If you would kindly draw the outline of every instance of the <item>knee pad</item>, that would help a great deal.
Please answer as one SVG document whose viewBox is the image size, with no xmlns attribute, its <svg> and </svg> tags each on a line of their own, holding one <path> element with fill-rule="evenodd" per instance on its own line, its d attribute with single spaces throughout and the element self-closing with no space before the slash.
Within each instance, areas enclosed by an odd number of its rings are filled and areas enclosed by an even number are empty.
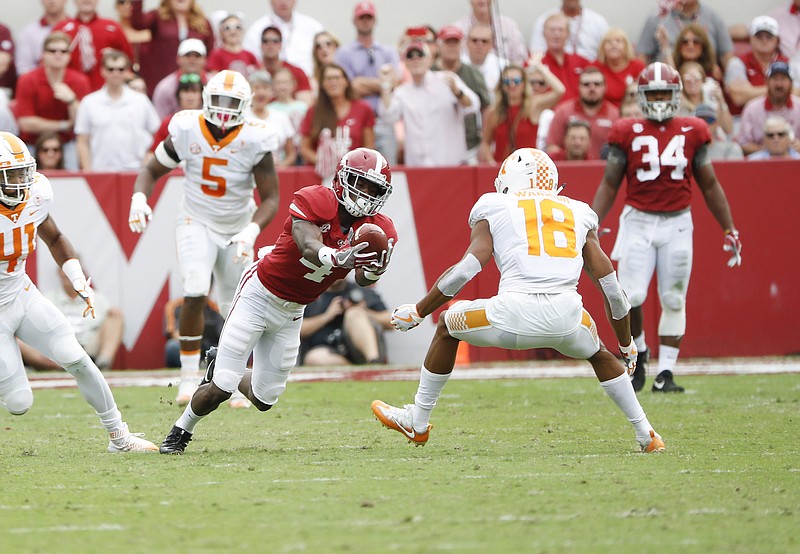
<svg viewBox="0 0 800 554">
<path fill-rule="evenodd" d="M 685 296 L 676 292 L 670 291 L 661 296 L 661 300 L 662 310 L 680 311 L 685 309 Z"/>
<path fill-rule="evenodd" d="M 685 298 L 681 295 L 674 293 L 667 293 L 661 297 L 662 311 L 659 322 L 658 331 L 659 336 L 683 336 L 685 333 L 686 321 Z"/>
<path fill-rule="evenodd" d="M 52 338 L 49 345 L 51 350 L 48 354 L 57 364 L 66 369 L 82 361 L 83 357 L 89 358 L 70 329 L 70 333 L 57 336 Z"/>
<path fill-rule="evenodd" d="M 33 395 L 31 389 L 27 388 L 22 388 L 11 392 L 3 399 L 3 403 L 8 411 L 13 415 L 22 415 L 28 411 L 32 405 L 33 401 Z"/>
<path fill-rule="evenodd" d="M 259 387 L 256 383 L 252 383 L 252 393 L 260 402 L 269 407 L 265 409 L 258 408 L 262 411 L 265 411 L 272 407 L 277 401 L 286 388 L 286 382 L 280 384 L 276 383 L 261 384 L 263 385 Z"/>
</svg>

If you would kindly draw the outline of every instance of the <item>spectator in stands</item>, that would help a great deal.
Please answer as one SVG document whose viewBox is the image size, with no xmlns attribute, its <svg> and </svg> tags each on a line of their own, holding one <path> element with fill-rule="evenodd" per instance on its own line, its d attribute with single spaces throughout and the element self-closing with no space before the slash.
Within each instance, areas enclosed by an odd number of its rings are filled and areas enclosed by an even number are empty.
<svg viewBox="0 0 800 554">
<path fill-rule="evenodd" d="M 765 147 L 763 130 L 768 116 L 779 116 L 788 122 L 795 136 L 793 140 L 793 147 L 798 150 L 797 137 L 800 132 L 800 97 L 792 94 L 792 79 L 789 65 L 785 62 L 779 61 L 771 64 L 767 74 L 767 91 L 765 95 L 751 100 L 746 104 L 741 116 L 739 131 L 735 139 L 742 147 L 746 156 Z"/>
<path fill-rule="evenodd" d="M 374 148 L 374 131 L 375 115 L 371 107 L 365 101 L 356 99 L 350 81 L 344 68 L 332 63 L 322 69 L 319 95 L 316 102 L 309 108 L 300 126 L 300 153 L 305 163 L 314 166 L 319 176 L 325 179 L 333 176 L 339 160 L 347 151 L 360 147 Z"/>
<path fill-rule="evenodd" d="M 758 16 L 752 20 L 749 29 L 749 37 L 750 51 L 740 57 L 735 56 L 730 59 L 725 69 L 724 82 L 731 99 L 731 110 L 734 115 L 740 114 L 743 107 L 748 101 L 766 94 L 766 73 L 771 63 L 775 61 L 790 61 L 779 49 L 779 27 L 776 20 L 768 16 Z"/>
<path fill-rule="evenodd" d="M 99 17 L 97 11 L 98 0 L 74 0 L 77 11 L 76 17 L 63 20 L 54 26 L 54 31 L 62 31 L 70 37 L 71 43 L 69 47 L 71 53 L 70 67 L 87 75 L 90 81 L 91 91 L 97 90 L 103 86 L 104 80 L 101 71 L 101 59 L 103 51 L 110 48 L 122 51 L 130 59 L 133 55 L 133 51 L 120 25 L 115 21 Z"/>
<path fill-rule="evenodd" d="M 589 149 L 591 145 L 591 127 L 588 122 L 578 119 L 574 119 L 567 124 L 564 141 L 564 149 L 551 158 L 555 161 L 584 161 L 589 159 Z"/>
<path fill-rule="evenodd" d="M 37 166 L 37 171 L 44 172 L 51 170 L 64 170 L 64 164 L 63 145 L 60 135 L 55 132 L 46 132 L 39 135 L 36 141 L 35 146 Z"/>
<path fill-rule="evenodd" d="M 467 146 L 469 163 L 478 162 L 478 148 L 481 142 L 481 132 L 479 115 L 484 114 L 490 105 L 491 101 L 489 92 L 486 86 L 484 77 L 476 67 L 470 64 L 462 62 L 461 57 L 463 31 L 457 25 L 448 25 L 441 28 L 438 34 L 439 58 L 432 67 L 433 71 L 448 71 L 457 75 L 475 94 L 478 98 L 480 103 L 479 109 L 466 115 L 465 120 L 466 142 Z"/>
<path fill-rule="evenodd" d="M 621 28 L 611 28 L 602 38 L 597 54 L 597 58 L 593 65 L 599 68 L 605 77 L 606 87 L 605 98 L 617 107 L 621 105 L 626 93 L 627 87 L 636 82 L 645 65 L 642 61 L 635 57 L 633 47 L 627 35 Z"/>
<path fill-rule="evenodd" d="M 181 368 L 180 355 L 180 336 L 178 326 L 180 312 L 184 302 L 184 296 L 166 302 L 165 309 L 165 335 L 167 339 L 165 346 L 165 366 L 169 368 Z M 207 299 L 204 311 L 204 326 L 202 336 L 201 351 L 204 355 L 210 348 L 218 344 L 224 322 L 217 305 L 214 301 Z"/>
<path fill-rule="evenodd" d="M 555 13 L 563 13 L 568 19 L 569 34 L 565 46 L 565 51 L 570 54 L 577 54 L 586 59 L 593 61 L 598 55 L 601 45 L 601 41 L 610 27 L 607 21 L 601 14 L 582 6 L 581 0 L 562 0 L 560 8 L 556 7 L 547 11 L 536 19 L 531 36 L 530 47 L 531 52 L 540 52 L 545 51 L 547 47 L 544 35 L 544 23 L 549 16 Z"/>
<path fill-rule="evenodd" d="M 794 63 L 796 59 L 800 59 L 798 55 L 800 52 L 800 17 L 796 14 L 800 13 L 800 0 L 791 0 L 771 10 L 768 15 L 775 19 L 780 29 L 779 39 L 780 43 L 780 52 Z"/>
<path fill-rule="evenodd" d="M 306 306 L 300 333 L 301 344 L 299 358 L 302 365 L 314 366 L 375 364 L 386 363 L 386 349 L 382 331 L 392 329 L 390 321 L 390 313 L 379 295 L 370 287 L 362 288 L 344 278 L 336 281 L 316 300 Z"/>
<path fill-rule="evenodd" d="M 219 25 L 219 32 L 221 39 L 221 45 L 210 52 L 206 66 L 210 76 L 222 70 L 229 69 L 236 71 L 247 77 L 259 68 L 260 64 L 255 55 L 249 51 L 243 49 L 244 24 L 239 15 L 231 13 L 222 19 Z"/>
<path fill-rule="evenodd" d="M 133 0 L 132 24 L 135 29 L 150 30 L 151 40 L 141 53 L 141 67 L 140 74 L 146 81 L 149 93 L 155 98 L 155 89 L 159 83 L 180 68 L 180 62 L 171 57 L 171 52 L 177 52 L 181 44 L 188 39 L 196 39 L 204 45 L 203 57 L 214 47 L 214 36 L 211 26 L 198 2 L 194 0 L 160 0 L 159 8 L 143 13 L 143 0 Z M 167 96 L 174 101 L 176 88 L 172 88 Z M 198 72 L 196 67 L 192 72 Z"/>
<path fill-rule="evenodd" d="M 476 23 L 469 29 L 467 37 L 467 52 L 468 54 L 464 60 L 478 68 L 481 72 L 491 96 L 496 88 L 499 81 L 501 69 L 509 64 L 505 58 L 501 58 L 493 51 L 493 43 L 492 30 L 490 26 L 480 23 Z"/>
<path fill-rule="evenodd" d="M 580 76 L 579 86 L 580 92 L 578 98 L 562 103 L 555 109 L 555 113 L 549 129 L 547 141 L 547 152 L 552 156 L 558 156 L 560 151 L 564 149 L 564 138 L 569 121 L 576 119 L 584 120 L 590 124 L 592 138 L 589 153 L 589 159 L 600 159 L 610 131 L 613 121 L 619 117 L 619 109 L 604 98 L 605 86 L 604 77 L 601 71 L 595 67 L 587 67 Z"/>
<path fill-rule="evenodd" d="M 630 99 L 626 97 L 626 98 L 620 107 L 620 116 L 624 118 L 640 118 L 644 116 L 639 103 L 637 99 Z"/>
<path fill-rule="evenodd" d="M 180 76 L 186 74 L 198 74 L 204 84 L 207 80 L 205 69 L 207 53 L 204 43 L 198 39 L 190 38 L 181 42 L 178 48 L 176 57 L 178 69 L 165 77 L 156 85 L 152 99 L 157 112 L 161 119 L 178 111 L 177 92 Z"/>
<path fill-rule="evenodd" d="M 0 23 L 0 93 L 5 93 L 8 97 L 12 96 L 15 90 L 17 78 L 17 72 L 15 64 L 15 51 L 14 42 L 10 30 L 4 25 Z"/>
<path fill-rule="evenodd" d="M 75 333 L 77 340 L 99 369 L 106 370 L 112 367 L 122 340 L 124 325 L 123 315 L 119 308 L 114 307 L 102 291 L 94 288 L 95 296 L 93 302 L 95 317 L 85 318 L 86 302 L 74 289 L 70 280 L 63 272 L 58 270 L 61 286 L 44 294 L 66 318 Z M 60 366 L 25 343 L 19 343 L 24 365 L 39 370 L 51 371 L 60 370 Z"/>
<path fill-rule="evenodd" d="M 703 68 L 699 63 L 692 61 L 687 61 L 680 66 L 679 71 L 683 85 L 682 95 L 678 116 L 691 116 L 697 105 L 704 103 L 711 106 L 716 112 L 717 123 L 726 136 L 733 132 L 733 119 L 726 102 L 721 87 L 717 81 L 707 76 Z"/>
<path fill-rule="evenodd" d="M 712 61 L 721 67 L 725 67 L 729 58 L 733 55 L 733 44 L 726 25 L 723 19 L 716 11 L 697 0 L 681 0 L 675 3 L 675 7 L 666 14 L 654 13 L 647 19 L 642 30 L 636 49 L 642 60 L 647 63 L 654 61 L 666 61 L 666 57 L 672 48 L 677 45 L 677 38 L 682 29 L 690 25 L 695 25 L 706 31 L 709 43 L 718 57 Z"/>
<path fill-rule="evenodd" d="M 302 70 L 306 76 L 312 75 L 313 69 L 312 55 L 313 39 L 316 34 L 324 30 L 324 26 L 316 19 L 295 10 L 296 0 L 270 0 L 271 12 L 258 19 L 248 28 L 244 41 L 244 46 L 258 57 L 262 54 L 260 43 L 263 39 L 263 31 L 269 27 L 275 27 L 285 39 L 281 44 L 281 58 Z M 301 86 L 301 81 L 295 76 Z"/>
<path fill-rule="evenodd" d="M 202 96 L 203 84 L 202 79 L 199 74 L 193 73 L 185 73 L 179 77 L 176 94 L 178 106 L 178 111 L 187 110 L 202 110 Z M 169 134 L 168 126 L 174 114 L 172 113 L 163 118 L 160 126 L 154 135 L 145 162 L 149 160 L 154 153 L 156 148 Z"/>
<path fill-rule="evenodd" d="M 133 57 L 131 61 L 131 68 L 134 73 L 138 74 L 141 69 L 141 63 L 142 51 L 148 49 L 152 36 L 150 29 L 137 29 L 133 27 L 132 19 L 133 15 L 133 0 L 116 0 L 116 8 L 118 21 L 133 51 Z"/>
<path fill-rule="evenodd" d="M 464 119 L 466 114 L 477 110 L 480 104 L 479 99 L 459 77 L 452 72 L 440 71 L 435 73 L 430 70 L 433 62 L 428 44 L 413 41 L 406 49 L 404 56 L 406 65 L 411 75 L 411 81 L 402 84 L 392 91 L 390 86 L 382 87 L 381 103 L 378 112 L 390 121 L 402 120 L 405 128 L 404 163 L 409 167 L 451 166 L 465 163 L 467 156 Z M 386 69 L 381 72 L 382 83 L 391 84 L 395 77 L 393 71 Z M 480 26 L 476 24 L 471 31 L 473 32 Z"/>
<path fill-rule="evenodd" d="M 153 135 L 159 128 L 160 118 L 147 96 L 133 91 L 125 85 L 125 72 L 129 70 L 130 60 L 123 52 L 107 48 L 103 54 L 101 62 L 105 85 L 99 90 L 89 94 L 81 102 L 75 119 L 75 131 L 81 170 L 114 172 L 139 170 Z"/>
<path fill-rule="evenodd" d="M 551 108 L 557 103 L 564 91 L 564 87 L 546 67 L 540 64 L 531 66 L 536 67 L 544 74 L 549 92 L 534 96 L 522 66 L 510 65 L 503 70 L 499 84 L 495 92 L 495 100 L 486 117 L 479 155 L 479 161 L 483 163 L 500 163 L 516 150 L 525 147 L 536 147 L 537 143 L 539 119 L 543 110 Z"/>
<path fill-rule="evenodd" d="M 287 167 L 295 164 L 297 157 L 297 152 L 294 140 L 296 129 L 286 114 L 278 110 L 270 109 L 269 103 L 274 99 L 270 75 L 265 71 L 259 70 L 250 74 L 248 78 L 253 94 L 252 102 L 245 115 L 254 119 L 265 121 L 277 132 L 279 139 L 279 146 L 273 153 L 275 164 L 280 167 Z"/>
<path fill-rule="evenodd" d="M 544 23 L 544 37 L 547 48 L 542 61 L 565 87 L 565 92 L 561 99 L 562 104 L 577 97 L 579 92 L 578 81 L 583 70 L 590 64 L 589 60 L 577 54 L 569 54 L 565 49 L 568 33 L 568 19 L 563 13 L 557 12 L 547 17 Z"/>
<path fill-rule="evenodd" d="M 380 99 L 381 82 L 379 76 L 379 68 L 389 65 L 399 77 L 399 56 L 393 48 L 376 41 L 373 34 L 377 16 L 375 5 L 370 1 L 361 1 L 354 6 L 353 21 L 356 31 L 356 39 L 337 50 L 335 56 L 336 63 L 345 69 L 351 81 L 355 97 L 367 102 L 376 115 Z M 397 162 L 397 142 L 393 125 L 377 117 L 375 123 L 375 148 L 382 153 L 391 166 Z"/>
<path fill-rule="evenodd" d="M 261 58 L 262 64 L 265 69 L 272 77 L 277 69 L 282 68 L 288 69 L 293 75 L 296 85 L 294 95 L 295 98 L 303 101 L 310 105 L 314 100 L 314 96 L 309 79 L 303 69 L 280 58 L 282 40 L 282 32 L 277 26 L 270 26 L 264 29 L 261 40 Z"/>
<path fill-rule="evenodd" d="M 314 70 L 312 87 L 315 93 L 319 90 L 320 73 L 323 66 L 333 63 L 337 63 L 335 59 L 336 53 L 340 46 L 340 42 L 333 34 L 328 31 L 322 31 L 314 36 L 313 60 Z"/>
<path fill-rule="evenodd" d="M 56 31 L 50 34 L 45 40 L 41 66 L 21 76 L 17 83 L 15 112 L 21 132 L 21 138 L 29 145 L 35 144 L 37 137 L 40 133 L 52 131 L 59 132 L 64 145 L 65 167 L 73 170 L 78 168 L 78 160 L 73 131 L 74 122 L 80 100 L 91 91 L 88 78 L 80 72 L 67 67 L 70 61 L 69 52 L 70 37 L 64 33 Z"/>
<path fill-rule="evenodd" d="M 270 108 L 276 111 L 280 111 L 288 116 L 294 128 L 298 130 L 309 107 L 307 103 L 294 98 L 294 92 L 296 85 L 293 74 L 287 68 L 282 68 L 275 71 L 272 77 L 272 84 L 274 99 L 270 104 Z M 299 147 L 299 138 L 296 134 L 295 145 Z"/>
<path fill-rule="evenodd" d="M 469 0 L 471 7 L 471 13 L 455 22 L 468 36 L 471 28 L 476 24 L 489 25 L 493 39 L 494 52 L 497 57 L 508 60 L 512 63 L 522 65 L 528 56 L 524 38 L 518 24 L 510 17 L 491 13 L 491 0 Z"/>
<path fill-rule="evenodd" d="M 17 34 L 15 61 L 18 75 L 22 75 L 37 68 L 42 58 L 44 41 L 51 32 L 56 24 L 67 19 L 65 8 L 66 0 L 41 0 L 43 11 L 42 17 L 24 26 Z"/>
<path fill-rule="evenodd" d="M 792 143 L 795 137 L 791 127 L 787 121 L 778 116 L 771 116 L 766 119 L 763 129 L 764 139 L 764 148 L 748 155 L 747 159 L 751 161 L 760 160 L 792 159 L 795 160 L 800 159 L 800 153 L 792 147 Z"/>
<path fill-rule="evenodd" d="M 721 133 L 718 130 L 717 109 L 708 104 L 698 104 L 691 115 L 704 120 L 708 125 L 711 132 L 711 141 L 708 148 L 709 157 L 712 161 L 721 160 L 740 160 L 744 157 L 741 146 L 734 141 L 727 138 L 720 138 Z"/>
<path fill-rule="evenodd" d="M 663 61 L 678 69 L 686 62 L 691 61 L 699 63 L 707 76 L 712 78 L 722 83 L 722 71 L 716 60 L 717 58 L 713 46 L 709 40 L 709 36 L 703 28 L 695 24 L 689 24 L 682 28 L 677 38 L 672 54 Z"/>
<path fill-rule="evenodd" d="M 147 88 L 146 84 L 143 79 L 139 76 L 135 74 L 131 74 L 127 76 L 126 83 L 128 87 L 135 91 L 147 95 Z"/>
</svg>

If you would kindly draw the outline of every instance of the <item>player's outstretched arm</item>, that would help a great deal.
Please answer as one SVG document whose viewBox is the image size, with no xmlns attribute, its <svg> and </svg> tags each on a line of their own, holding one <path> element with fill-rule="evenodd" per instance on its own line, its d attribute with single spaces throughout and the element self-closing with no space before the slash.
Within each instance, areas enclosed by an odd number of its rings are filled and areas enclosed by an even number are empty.
<svg viewBox="0 0 800 554">
<path fill-rule="evenodd" d="M 592 205 L 592 209 L 598 216 L 601 223 L 610 210 L 615 200 L 625 174 L 626 166 L 627 162 L 625 152 L 617 146 L 611 144 L 605 170 L 604 175 L 596 192 Z"/>
<path fill-rule="evenodd" d="M 134 192 L 132 196 L 129 214 L 129 226 L 132 232 L 142 233 L 152 218 L 152 210 L 146 201 L 159 178 L 163 176 L 176 167 L 180 161 L 175 151 L 169 136 L 156 147 L 155 154 L 138 174 L 134 184 Z"/>
</svg>

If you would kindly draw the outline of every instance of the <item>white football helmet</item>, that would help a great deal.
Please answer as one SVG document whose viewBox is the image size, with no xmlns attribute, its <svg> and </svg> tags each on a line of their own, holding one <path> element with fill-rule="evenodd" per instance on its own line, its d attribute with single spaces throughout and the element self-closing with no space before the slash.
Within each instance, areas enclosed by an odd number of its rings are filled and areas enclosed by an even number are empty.
<svg viewBox="0 0 800 554">
<path fill-rule="evenodd" d="M 498 193 L 506 194 L 528 189 L 536 189 L 557 194 L 562 190 L 558 187 L 558 172 L 554 163 L 546 153 L 534 148 L 519 148 L 506 158 L 502 164 L 494 183 Z"/>
<path fill-rule="evenodd" d="M 0 132 L 0 201 L 7 206 L 15 206 L 24 202 L 28 199 L 29 191 L 35 180 L 36 166 L 36 161 L 23 141 L 16 136 L 9 132 Z"/>
<path fill-rule="evenodd" d="M 244 120 L 244 114 L 249 106 L 253 95 L 251 88 L 246 78 L 238 72 L 230 70 L 223 70 L 212 77 L 205 86 L 203 90 L 203 107 L 205 119 L 210 123 L 219 127 L 223 130 L 242 124 Z"/>
</svg>

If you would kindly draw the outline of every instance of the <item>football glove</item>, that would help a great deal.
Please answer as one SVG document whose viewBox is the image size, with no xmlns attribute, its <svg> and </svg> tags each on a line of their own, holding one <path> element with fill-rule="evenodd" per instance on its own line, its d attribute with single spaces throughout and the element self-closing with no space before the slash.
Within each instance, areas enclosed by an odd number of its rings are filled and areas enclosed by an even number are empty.
<svg viewBox="0 0 800 554">
<path fill-rule="evenodd" d="M 250 222 L 243 230 L 232 237 L 227 244 L 236 246 L 236 253 L 234 257 L 234 262 L 239 263 L 243 263 L 251 261 L 253 257 L 254 244 L 261 231 L 260 226 L 254 222 Z"/>
<path fill-rule="evenodd" d="M 390 238 L 388 241 L 388 248 L 382 251 L 377 260 L 371 262 L 363 268 L 365 271 L 377 276 L 382 275 L 387 270 L 394 248 L 394 239 Z"/>
<path fill-rule="evenodd" d="M 84 318 L 91 314 L 92 319 L 96 318 L 94 306 L 95 293 L 91 287 L 91 278 L 88 279 L 80 278 L 72 281 L 72 285 L 74 289 L 87 305 L 83 313 Z"/>
<path fill-rule="evenodd" d="M 142 233 L 148 224 L 148 221 L 152 219 L 152 210 L 147 203 L 147 198 L 143 192 L 137 192 L 132 195 L 129 216 L 129 226 L 132 232 Z"/>
<path fill-rule="evenodd" d="M 631 337 L 630 344 L 626 347 L 619 344 L 619 350 L 627 370 L 628 375 L 632 377 L 636 368 L 638 352 L 635 343 Z"/>
<path fill-rule="evenodd" d="M 728 267 L 740 266 L 742 262 L 741 249 L 742 251 L 742 244 L 740 240 L 738 231 L 734 230 L 730 230 L 725 232 L 725 241 L 722 249 L 727 252 L 731 252 L 731 256 L 727 263 Z"/>
<path fill-rule="evenodd" d="M 415 304 L 404 304 L 394 309 L 391 315 L 390 321 L 393 327 L 398 330 L 404 332 L 414 328 L 420 324 L 424 318 L 419 316 L 417 309 Z"/>
<path fill-rule="evenodd" d="M 363 242 L 351 247 L 345 247 L 338 249 L 327 247 L 320 248 L 318 255 L 321 262 L 329 267 L 349 269 L 363 268 L 376 261 L 378 254 L 373 252 L 365 253 L 360 252 L 369 246 L 369 242 Z"/>
</svg>

